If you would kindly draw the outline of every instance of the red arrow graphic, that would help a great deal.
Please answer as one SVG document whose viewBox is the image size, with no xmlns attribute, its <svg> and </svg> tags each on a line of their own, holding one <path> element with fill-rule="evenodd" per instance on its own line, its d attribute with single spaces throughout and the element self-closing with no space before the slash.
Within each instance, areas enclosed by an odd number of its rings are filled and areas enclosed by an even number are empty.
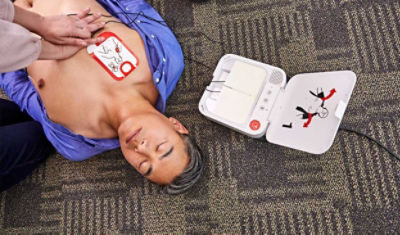
<svg viewBox="0 0 400 235">
<path fill-rule="evenodd" d="M 336 91 L 334 87 L 333 89 L 330 90 L 330 94 L 326 97 L 320 98 L 324 101 L 327 100 L 333 96 Z"/>
</svg>

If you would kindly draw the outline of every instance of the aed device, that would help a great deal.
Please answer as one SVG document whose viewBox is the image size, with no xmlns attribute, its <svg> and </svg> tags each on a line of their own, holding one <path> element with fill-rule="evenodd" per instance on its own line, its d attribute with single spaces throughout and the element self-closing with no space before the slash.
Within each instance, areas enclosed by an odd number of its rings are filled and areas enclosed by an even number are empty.
<svg viewBox="0 0 400 235">
<path fill-rule="evenodd" d="M 351 71 L 343 71 L 308 73 L 295 75 L 287 83 L 286 74 L 282 69 L 233 54 L 227 54 L 221 58 L 213 74 L 213 79 L 204 92 L 199 103 L 199 111 L 209 119 L 253 138 L 259 138 L 265 135 L 268 142 L 315 154 L 322 154 L 330 148 L 337 132 L 356 82 L 356 74 Z"/>
<path fill-rule="evenodd" d="M 114 79 L 120 81 L 126 77 L 138 66 L 139 62 L 137 58 L 133 52 L 129 49 L 117 35 L 111 32 L 103 32 L 97 37 L 104 37 L 105 39 L 102 43 L 92 44 L 87 47 L 88 54 L 92 56 Z"/>
</svg>

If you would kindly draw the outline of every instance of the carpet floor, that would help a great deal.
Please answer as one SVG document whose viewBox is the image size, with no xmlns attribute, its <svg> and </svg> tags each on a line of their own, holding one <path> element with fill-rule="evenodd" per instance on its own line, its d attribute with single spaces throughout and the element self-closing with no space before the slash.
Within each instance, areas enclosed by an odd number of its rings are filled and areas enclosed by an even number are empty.
<svg viewBox="0 0 400 235">
<path fill-rule="evenodd" d="M 184 51 L 186 66 L 176 88 L 168 102 L 166 114 L 182 121 L 194 136 L 204 153 L 204 174 L 197 185 L 186 193 L 176 196 L 165 195 L 160 188 L 141 177 L 125 160 L 119 150 L 110 151 L 83 162 L 69 162 L 57 154 L 51 156 L 23 182 L 0 194 L 0 234 L 49 233 L 76 234 L 109 233 L 113 234 L 148 233 L 247 233 L 313 234 L 350 233 L 395 233 L 400 231 L 400 163 L 383 149 L 366 138 L 353 133 L 339 131 L 330 150 L 323 155 L 313 155 L 250 138 L 208 120 L 198 112 L 198 103 L 205 88 L 209 83 L 218 60 L 226 53 L 236 54 L 282 68 L 289 77 L 302 73 L 342 70 L 353 70 L 357 76 L 357 83 L 341 125 L 362 132 L 378 140 L 396 154 L 400 155 L 400 1 L 389 0 L 213 0 L 200 3 L 187 0 L 151 0 L 150 4 L 154 6 L 166 20 L 176 35 Z"/>
</svg>

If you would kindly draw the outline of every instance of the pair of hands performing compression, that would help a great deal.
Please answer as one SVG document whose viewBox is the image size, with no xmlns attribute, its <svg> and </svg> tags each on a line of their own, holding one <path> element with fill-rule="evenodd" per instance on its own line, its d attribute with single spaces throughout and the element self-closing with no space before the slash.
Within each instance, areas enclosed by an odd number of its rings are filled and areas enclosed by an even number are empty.
<svg viewBox="0 0 400 235">
<path fill-rule="evenodd" d="M 15 6 L 15 13 L 14 22 L 21 25 L 30 31 L 42 36 L 42 48 L 38 59 L 49 59 L 53 60 L 58 59 L 66 59 L 78 52 L 81 48 L 91 44 L 103 42 L 105 39 L 101 37 L 99 38 L 91 38 L 92 33 L 104 27 L 105 23 L 103 22 L 94 22 L 102 16 L 98 13 L 94 14 L 89 14 L 90 10 L 89 8 L 78 12 L 78 14 L 69 16 L 65 15 L 47 16 L 42 16 L 36 13 L 24 9 L 17 6 Z"/>
</svg>

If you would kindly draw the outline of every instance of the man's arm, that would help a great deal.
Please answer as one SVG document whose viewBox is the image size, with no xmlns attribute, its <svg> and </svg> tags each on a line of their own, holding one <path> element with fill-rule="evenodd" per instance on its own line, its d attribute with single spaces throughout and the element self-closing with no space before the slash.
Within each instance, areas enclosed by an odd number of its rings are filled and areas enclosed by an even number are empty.
<svg viewBox="0 0 400 235">
<path fill-rule="evenodd" d="M 25 111 L 36 120 L 40 121 L 42 117 L 41 112 L 41 105 L 40 98 L 37 93 L 33 85 L 30 81 L 26 71 L 22 70 L 18 70 L 18 71 L 0 74 L 0 88 L 5 92 L 7 96 L 19 106 L 22 111 Z"/>
</svg>

